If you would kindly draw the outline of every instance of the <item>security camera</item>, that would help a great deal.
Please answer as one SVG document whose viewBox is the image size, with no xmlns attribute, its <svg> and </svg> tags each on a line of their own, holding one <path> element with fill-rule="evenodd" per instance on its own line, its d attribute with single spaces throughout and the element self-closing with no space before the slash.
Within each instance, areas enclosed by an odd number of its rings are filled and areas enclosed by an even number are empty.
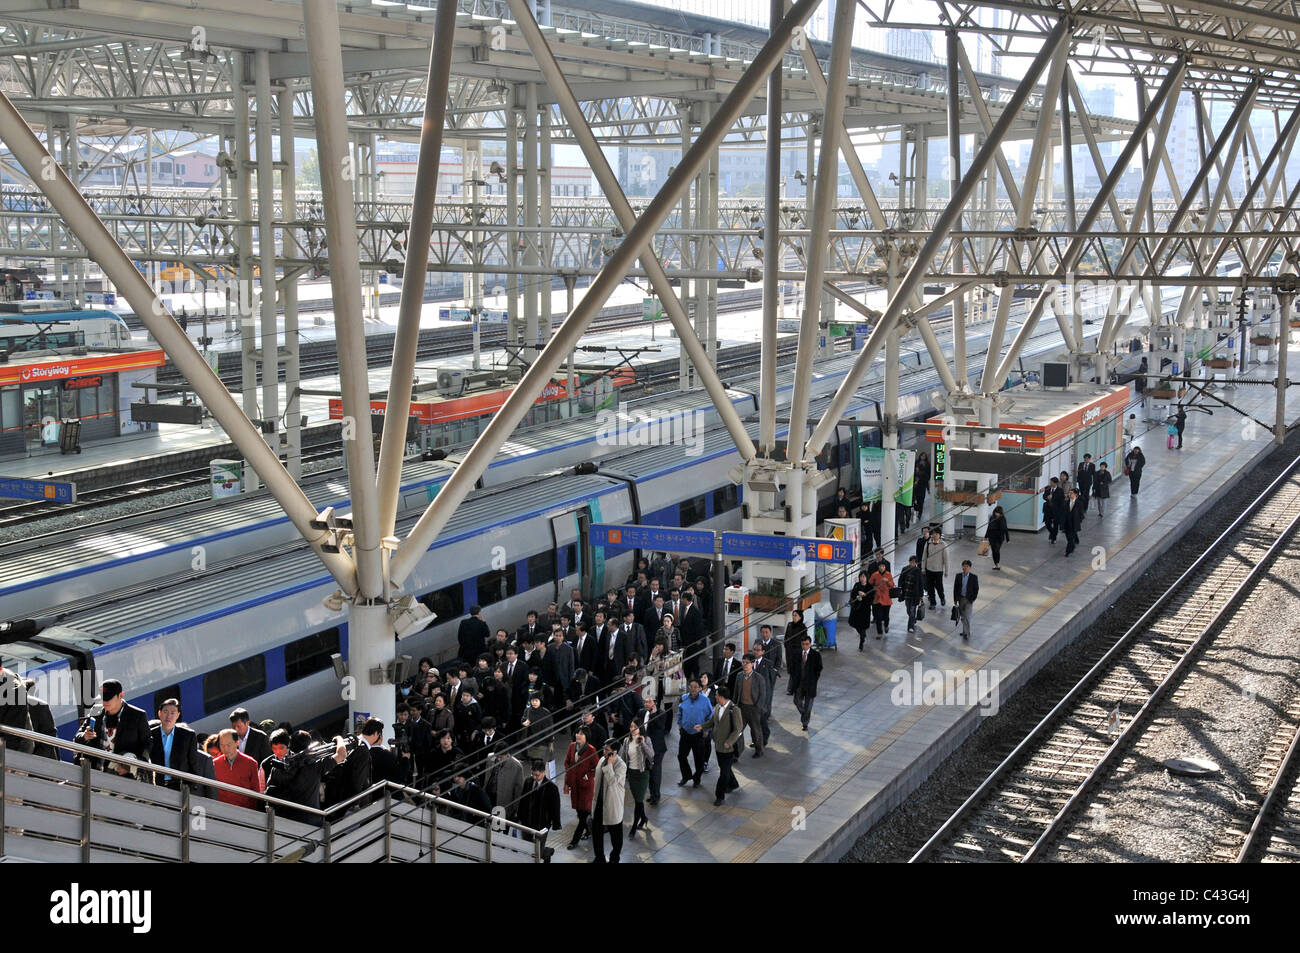
<svg viewBox="0 0 1300 953">
<path fill-rule="evenodd" d="M 332 653 L 330 659 L 335 676 L 341 681 L 347 674 L 347 664 L 340 653 Z"/>
<path fill-rule="evenodd" d="M 335 528 L 342 530 L 353 530 L 353 523 L 352 514 L 350 512 L 342 516 L 335 518 L 333 524 Z"/>
<path fill-rule="evenodd" d="M 408 595 L 396 601 L 390 610 L 389 617 L 398 639 L 405 638 L 424 630 L 438 618 L 430 609 L 414 597 Z"/>
<path fill-rule="evenodd" d="M 311 520 L 309 524 L 312 529 L 321 530 L 326 530 L 330 528 L 329 524 L 333 514 L 334 506 L 329 506 L 322 510 L 316 519 Z"/>
<path fill-rule="evenodd" d="M 341 590 L 336 590 L 323 600 L 323 605 L 328 609 L 335 612 L 342 611 L 345 604 L 345 597 Z"/>
</svg>

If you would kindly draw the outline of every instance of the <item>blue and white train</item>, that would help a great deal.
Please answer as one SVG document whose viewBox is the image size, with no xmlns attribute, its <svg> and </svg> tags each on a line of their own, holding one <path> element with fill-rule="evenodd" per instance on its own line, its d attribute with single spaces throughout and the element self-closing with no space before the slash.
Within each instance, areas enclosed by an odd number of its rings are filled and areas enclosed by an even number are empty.
<svg viewBox="0 0 1300 953">
<path fill-rule="evenodd" d="M 38 635 L 3 645 L 6 665 L 26 666 L 51 697 L 60 733 L 69 737 L 85 707 L 76 693 L 62 688 L 90 674 L 121 679 L 138 704 L 152 712 L 161 697 L 179 696 L 186 720 L 201 731 L 225 727 L 228 711 L 241 704 L 259 716 L 308 723 L 339 714 L 339 692 L 329 657 L 349 654 L 346 615 L 325 605 L 336 585 L 268 497 L 249 498 L 184 509 L 174 518 L 144 522 L 0 561 L 0 600 L 5 618 L 43 617 L 48 624 Z M 654 414 L 699 410 L 709 426 L 697 453 L 685 454 L 681 446 L 621 447 L 598 443 L 600 422 L 585 420 L 512 438 L 405 583 L 438 617 L 435 625 L 401 642 L 404 655 L 453 656 L 457 624 L 472 603 L 483 605 L 490 624 L 517 625 L 528 609 L 559 600 L 579 583 L 594 592 L 623 581 L 635 563 L 633 552 L 605 558 L 589 545 L 586 529 L 593 522 L 627 522 L 723 529 L 739 528 L 744 493 L 727 476 L 740 458 L 705 394 L 697 392 L 652 402 Z M 939 380 L 923 347 L 905 348 L 900 386 L 900 417 L 915 418 L 931 413 Z M 456 458 L 407 466 L 397 534 L 405 535 L 456 464 Z M 818 463 L 837 472 L 822 493 L 853 481 L 850 429 L 842 427 Z M 853 360 L 848 354 L 823 363 L 814 382 L 810 414 L 819 416 Z M 878 421 L 884 392 L 881 363 L 855 395 L 846 416 Z M 1023 364 L 1032 368 L 1063 348 L 1057 328 L 1044 323 L 1026 347 Z M 733 379 L 729 394 L 742 416 L 757 412 L 756 382 Z M 346 509 L 342 485 L 326 484 L 312 501 Z M 988 336 L 972 329 L 968 337 L 969 367 L 974 368 Z M 779 405 L 789 405 L 791 371 L 780 375 Z M 491 565 L 496 545 L 507 554 L 503 569 Z M 1099 325 L 1084 327 L 1093 338 Z"/>
</svg>

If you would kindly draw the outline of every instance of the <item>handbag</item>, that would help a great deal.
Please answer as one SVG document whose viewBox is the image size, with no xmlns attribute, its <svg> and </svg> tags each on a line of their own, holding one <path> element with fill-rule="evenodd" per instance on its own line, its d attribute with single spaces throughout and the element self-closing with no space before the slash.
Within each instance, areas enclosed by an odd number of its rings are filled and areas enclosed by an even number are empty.
<svg viewBox="0 0 1300 953">
<path fill-rule="evenodd" d="M 953 605 L 951 609 L 950 618 L 954 623 L 959 621 L 959 611 L 957 606 Z"/>
<path fill-rule="evenodd" d="M 991 552 L 991 544 L 988 539 L 984 539 L 979 544 L 977 551 L 977 555 L 982 556 L 988 556 Z"/>
<path fill-rule="evenodd" d="M 923 602 L 918 603 L 916 609 L 916 617 L 917 621 L 923 621 L 925 617 L 925 603 Z"/>
</svg>

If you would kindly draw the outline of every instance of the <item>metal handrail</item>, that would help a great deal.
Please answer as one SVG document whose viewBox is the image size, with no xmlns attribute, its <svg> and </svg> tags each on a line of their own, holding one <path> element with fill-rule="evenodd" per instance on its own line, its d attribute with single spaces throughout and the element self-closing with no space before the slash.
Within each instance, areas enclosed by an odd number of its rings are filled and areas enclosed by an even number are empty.
<svg viewBox="0 0 1300 953">
<path fill-rule="evenodd" d="M 385 812 L 389 813 L 396 807 L 394 794 L 402 794 L 407 803 L 418 801 L 432 809 L 435 826 L 439 807 L 456 815 L 469 817 L 474 826 L 482 824 L 490 837 L 492 832 L 510 828 L 539 845 L 538 831 L 499 815 L 483 811 L 391 781 L 377 782 L 365 790 L 327 809 L 306 806 L 199 775 L 161 766 L 33 731 L 0 725 L 0 779 L 6 771 L 4 755 L 9 746 L 4 736 L 9 735 L 83 756 L 83 788 L 89 798 L 90 757 L 156 774 L 162 772 L 176 779 L 206 788 L 233 793 L 258 801 L 269 818 L 275 815 L 269 808 L 278 807 L 321 819 L 328 843 L 328 824 L 339 815 L 363 800 L 382 793 L 388 800 Z M 83 841 L 83 849 L 89 850 L 88 832 Z M 286 835 L 298 840 L 309 840 L 295 835 Z M 182 797 L 182 808 L 187 804 L 188 798 Z M 540 857 L 540 845 L 534 853 Z M 0 843 L 4 837 L 0 826 Z M 89 816 L 88 804 L 83 806 Z"/>
</svg>

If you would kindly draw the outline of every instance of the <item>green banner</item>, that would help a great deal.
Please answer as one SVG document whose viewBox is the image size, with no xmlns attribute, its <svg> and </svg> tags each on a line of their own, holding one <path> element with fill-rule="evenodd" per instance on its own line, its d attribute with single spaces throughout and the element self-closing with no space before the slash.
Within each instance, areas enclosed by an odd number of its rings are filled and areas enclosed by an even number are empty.
<svg viewBox="0 0 1300 953">
<path fill-rule="evenodd" d="M 911 507 L 913 500 L 915 456 L 914 452 L 906 449 L 888 451 L 889 465 L 896 478 L 896 490 L 894 496 L 896 503 Z"/>
</svg>

